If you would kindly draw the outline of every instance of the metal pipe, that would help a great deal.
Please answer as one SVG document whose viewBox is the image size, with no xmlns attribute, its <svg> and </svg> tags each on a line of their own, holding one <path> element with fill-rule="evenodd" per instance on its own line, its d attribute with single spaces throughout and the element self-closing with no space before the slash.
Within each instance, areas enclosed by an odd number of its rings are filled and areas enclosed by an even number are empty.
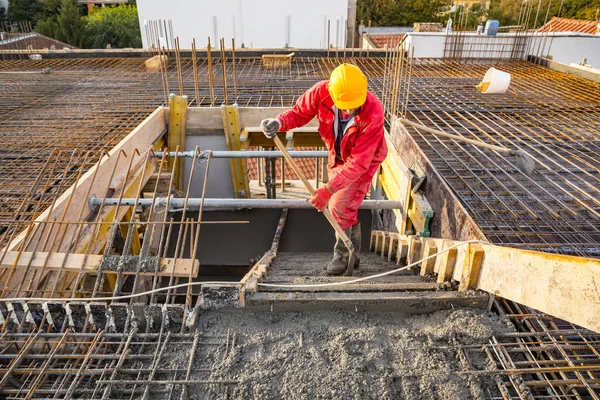
<svg viewBox="0 0 600 400">
<path fill-rule="evenodd" d="M 239 199 L 217 198 L 205 198 L 203 209 L 212 210 L 245 209 L 249 208 L 274 209 L 281 209 L 285 208 L 294 209 L 309 209 L 313 208 L 308 199 Z M 89 200 L 89 205 L 93 209 L 103 204 L 103 207 L 120 205 L 123 206 L 131 206 L 135 205 L 139 206 L 164 208 L 168 203 L 172 211 L 175 210 L 180 211 L 187 204 L 187 209 L 198 209 L 202 201 L 200 198 L 177 198 L 157 197 L 153 199 L 145 199 L 125 198 L 102 198 L 91 196 Z M 364 200 L 359 208 L 362 209 L 402 209 L 402 203 L 398 201 L 383 200 Z"/>
<path fill-rule="evenodd" d="M 196 157 L 201 158 L 208 158 L 210 155 L 213 158 L 283 158 L 282 152 L 276 151 L 248 151 L 244 150 L 240 151 L 213 151 L 207 150 L 199 153 L 195 151 L 177 152 L 166 152 L 166 157 L 174 157 L 176 156 L 182 158 L 192 158 Z M 326 151 L 289 151 L 290 155 L 294 158 L 327 158 L 329 153 Z M 161 158 L 165 152 L 160 151 L 153 153 L 155 157 Z"/>
</svg>

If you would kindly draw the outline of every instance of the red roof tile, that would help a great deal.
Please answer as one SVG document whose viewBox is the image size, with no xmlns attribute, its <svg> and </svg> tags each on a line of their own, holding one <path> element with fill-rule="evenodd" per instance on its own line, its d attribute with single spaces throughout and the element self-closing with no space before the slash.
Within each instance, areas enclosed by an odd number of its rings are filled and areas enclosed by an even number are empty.
<svg viewBox="0 0 600 400">
<path fill-rule="evenodd" d="M 593 34 L 600 32 L 600 21 L 594 21 L 563 18 L 556 17 L 552 17 L 551 21 L 547 22 L 545 25 L 538 29 L 538 32 L 575 32 Z"/>
<path fill-rule="evenodd" d="M 376 48 L 384 48 L 387 44 L 389 48 L 390 47 L 396 46 L 404 36 L 406 34 L 368 34 L 367 37 Z"/>
<path fill-rule="evenodd" d="M 33 32 L 31 33 L 3 33 L 4 40 L 0 40 L 0 50 L 26 50 L 30 48 L 33 49 L 50 49 L 53 45 L 55 49 L 62 49 L 65 47 L 72 49 L 76 49 L 76 47 L 70 45 L 53 39 L 38 33 Z"/>
<path fill-rule="evenodd" d="M 305 175 L 307 179 L 314 179 L 315 177 L 316 166 L 315 159 L 305 158 L 296 158 L 295 160 L 299 167 Z M 250 180 L 258 180 L 258 166 L 257 159 L 253 158 L 249 158 L 247 163 L 248 171 L 248 176 Z M 285 174 L 286 180 L 295 180 L 299 179 L 289 165 L 286 165 Z M 281 180 L 281 159 L 278 159 L 276 163 L 276 170 L 277 180 Z M 317 150 L 313 148 L 301 147 L 295 147 L 294 150 Z"/>
</svg>

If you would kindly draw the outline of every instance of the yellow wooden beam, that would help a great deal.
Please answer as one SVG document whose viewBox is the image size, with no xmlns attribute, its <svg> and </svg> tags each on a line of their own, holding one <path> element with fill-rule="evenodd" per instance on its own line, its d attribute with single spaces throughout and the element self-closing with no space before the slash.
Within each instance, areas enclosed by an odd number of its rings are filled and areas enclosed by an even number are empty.
<svg viewBox="0 0 600 400">
<path fill-rule="evenodd" d="M 438 257 L 436 257 L 440 259 L 438 270 L 438 276 L 437 280 L 439 283 L 448 282 L 452 277 L 452 275 L 456 261 L 457 255 L 457 249 L 455 248 L 450 249 L 455 243 L 449 240 L 443 240 L 442 250 L 447 250 Z"/>
<path fill-rule="evenodd" d="M 434 273 L 434 268 L 436 257 L 434 257 L 427 260 L 422 260 L 421 266 L 420 275 L 424 276 L 426 275 L 430 275 Z M 424 239 L 425 244 L 422 257 L 424 259 L 433 255 L 437 253 L 437 246 L 435 241 L 428 239 Z"/>
<path fill-rule="evenodd" d="M 434 215 L 434 211 L 427 200 L 422 194 L 411 190 L 409 198 L 409 205 L 407 211 L 407 215 L 415 229 L 416 232 L 419 236 L 426 237 L 430 236 L 429 224 Z"/>
<path fill-rule="evenodd" d="M 131 255 L 139 255 L 141 251 L 141 244 L 138 227 L 136 225 L 122 224 L 120 227 L 122 238 L 126 242 L 129 230 L 133 228 L 131 246 L 130 251 Z M 123 221 L 128 223 L 132 220 L 133 212 L 133 207 L 128 207 L 128 209 L 124 215 Z"/>
<path fill-rule="evenodd" d="M 243 145 L 241 140 L 242 134 L 239 113 L 237 105 L 224 105 L 220 107 L 227 146 L 229 151 L 237 151 L 241 150 Z M 247 160 L 240 158 L 229 158 L 230 165 L 235 198 L 250 198 L 250 190 L 247 169 Z"/>
<path fill-rule="evenodd" d="M 462 271 L 462 275 L 459 287 L 459 291 L 471 290 L 476 288 L 484 254 L 484 251 L 480 243 L 471 243 L 467 244 L 467 248 Z"/>
<path fill-rule="evenodd" d="M 96 225 L 91 225 L 86 228 L 81 237 L 76 248 L 75 253 L 83 253 L 98 254 L 102 251 L 110 236 L 111 224 L 122 221 L 132 207 L 123 206 L 117 207 L 106 207 L 102 208 L 98 221 L 102 223 L 96 231 Z M 155 171 L 155 165 L 150 162 L 145 162 L 127 180 L 124 187 L 116 191 L 113 197 L 135 198 L 138 194 L 138 190 L 144 187 L 148 180 Z M 89 249 L 90 245 L 93 248 Z"/>
<path fill-rule="evenodd" d="M 437 238 L 428 238 L 421 241 L 435 244 L 436 248 L 444 250 L 456 245 L 454 249 L 439 254 L 435 259 L 434 273 L 438 273 L 437 282 L 460 281 L 459 290 L 482 290 L 494 295 L 516 302 L 596 332 L 600 332 L 600 259 L 573 256 L 514 248 L 484 243 L 465 243 Z M 421 258 L 415 245 L 419 239 L 415 236 L 398 235 L 399 242 L 408 241 L 410 245 L 408 262 L 415 261 Z M 372 231 L 373 239 L 381 235 L 380 231 Z M 424 249 L 423 256 L 431 251 Z"/>
<path fill-rule="evenodd" d="M 402 202 L 403 206 L 403 210 L 393 210 L 396 217 L 396 225 L 400 234 L 406 234 L 408 230 L 415 229 L 416 233 L 420 236 L 426 237 L 430 236 L 429 225 L 434 213 L 426 198 L 418 191 L 413 191 L 412 182 L 414 177 L 413 173 L 404 163 L 396 149 L 386 135 L 386 140 L 388 147 L 388 154 L 381 166 L 379 177 L 380 184 L 388 199 Z"/>
<path fill-rule="evenodd" d="M 171 152 L 177 151 L 178 146 L 182 151 L 185 150 L 185 142 L 188 104 L 187 96 L 178 96 L 171 94 L 169 101 L 169 115 L 168 138 L 167 140 L 169 149 Z M 183 181 L 184 169 L 183 171 L 184 165 L 182 158 L 177 160 L 177 164 L 174 168 L 175 158 L 171 157 L 169 159 L 169 168 L 174 174 L 174 182 L 177 189 L 183 190 L 184 185 Z"/>
<path fill-rule="evenodd" d="M 63 273 L 77 273 L 80 271 L 87 274 L 97 273 L 98 268 L 101 264 L 104 257 L 103 255 L 91 255 L 70 253 L 24 252 L 19 255 L 19 251 L 2 251 L 0 255 L 2 262 L 0 265 L 0 269 L 6 269 L 11 268 L 16 261 L 17 267 L 22 268 L 39 269 L 43 268 L 47 271 L 57 271 L 62 269 Z M 171 276 L 171 274 L 176 277 L 197 277 L 199 268 L 199 261 L 195 259 L 182 259 L 160 258 L 159 263 L 160 269 L 159 276 Z M 121 274 L 130 275 L 135 275 L 137 271 L 125 270 Z M 154 270 L 147 272 L 140 272 L 140 275 L 144 275 L 155 276 Z M 103 270 L 103 273 L 114 275 L 118 271 L 108 270 Z"/>
<path fill-rule="evenodd" d="M 163 67 L 160 64 L 165 65 L 167 60 L 167 56 L 165 55 L 156 55 L 145 61 L 145 65 L 147 72 L 161 72 Z"/>
</svg>

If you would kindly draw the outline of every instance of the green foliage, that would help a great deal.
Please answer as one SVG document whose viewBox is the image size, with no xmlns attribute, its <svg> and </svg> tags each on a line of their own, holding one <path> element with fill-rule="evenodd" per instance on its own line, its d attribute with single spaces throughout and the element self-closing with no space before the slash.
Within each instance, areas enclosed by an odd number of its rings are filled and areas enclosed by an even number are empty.
<svg viewBox="0 0 600 400">
<path fill-rule="evenodd" d="M 38 22 L 35 28 L 36 32 L 46 36 L 51 37 L 59 41 L 70 44 L 77 47 L 81 47 L 85 34 L 84 29 L 84 25 L 81 19 L 80 10 L 79 6 L 75 0 L 46 0 L 44 3 L 45 8 L 44 12 L 46 17 Z"/>
<path fill-rule="evenodd" d="M 553 16 L 590 20 L 597 20 L 600 7 L 600 0 L 491 0 L 489 11 L 482 5 L 474 4 L 468 12 L 466 25 L 471 28 L 488 19 L 498 19 L 501 25 L 517 25 L 520 21 L 520 16 L 524 14 L 526 8 L 531 11 L 528 28 L 539 28 L 544 22 L 548 11 L 548 21 Z M 366 23 L 371 20 L 373 26 L 412 26 L 414 22 L 446 22 L 449 16 L 440 14 L 440 10 L 447 4 L 460 2 L 457 0 L 359 0 L 357 10 L 357 19 Z"/>
<path fill-rule="evenodd" d="M 60 11 L 57 17 L 58 30 L 57 34 L 58 34 L 57 40 L 70 44 L 80 48 L 85 34 L 84 30 L 85 28 L 81 18 L 78 6 L 76 4 L 75 0 L 62 0 L 61 3 Z"/>
<path fill-rule="evenodd" d="M 499 20 L 501 25 L 514 25 L 520 22 L 519 17 L 525 14 L 525 8 L 531 11 L 528 23 L 528 28 L 538 28 L 543 24 L 546 19 L 546 13 L 548 13 L 548 21 L 553 16 L 558 16 L 566 18 L 572 18 L 588 20 L 593 20 L 597 18 L 597 14 L 600 7 L 600 0 L 563 0 L 561 9 L 561 1 L 553 0 L 530 0 L 530 2 L 519 0 L 492 0 L 488 14 L 488 19 L 495 19 Z M 524 23 L 525 18 L 521 18 L 521 22 Z"/>
<path fill-rule="evenodd" d="M 41 34 L 58 40 L 59 31 L 58 24 L 56 16 L 53 16 L 39 21 L 35 26 L 35 31 Z"/>
<path fill-rule="evenodd" d="M 485 3 L 474 3 L 467 11 L 465 24 L 467 29 L 476 29 L 477 25 L 482 24 L 487 18 L 487 11 L 485 7 Z"/>
<path fill-rule="evenodd" d="M 39 0 L 10 0 L 8 9 L 6 17 L 8 21 L 12 23 L 25 22 L 35 22 L 39 18 L 43 11 L 43 7 Z"/>
<path fill-rule="evenodd" d="M 121 5 L 116 7 L 95 8 L 89 16 L 83 18 L 85 24 L 86 34 L 86 38 L 84 45 L 91 48 L 105 48 L 109 43 L 112 47 L 119 48 L 124 48 L 129 47 L 138 48 L 142 46 L 141 36 L 137 11 L 137 7 L 130 5 Z"/>
<path fill-rule="evenodd" d="M 357 13 L 357 19 L 366 23 L 371 20 L 373 26 L 412 26 L 414 22 L 440 22 L 439 12 L 447 2 L 446 0 L 363 0 L 358 2 Z"/>
</svg>

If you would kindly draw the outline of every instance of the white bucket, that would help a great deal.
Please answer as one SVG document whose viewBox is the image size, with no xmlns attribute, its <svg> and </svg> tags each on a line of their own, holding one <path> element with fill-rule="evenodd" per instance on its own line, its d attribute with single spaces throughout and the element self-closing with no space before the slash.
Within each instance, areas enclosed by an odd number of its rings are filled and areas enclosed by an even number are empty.
<svg viewBox="0 0 600 400">
<path fill-rule="evenodd" d="M 508 73 L 494 68 L 490 68 L 485 74 L 482 82 L 477 86 L 481 92 L 487 94 L 492 93 L 501 94 L 506 92 L 510 84 L 511 80 L 511 75 Z"/>
</svg>

